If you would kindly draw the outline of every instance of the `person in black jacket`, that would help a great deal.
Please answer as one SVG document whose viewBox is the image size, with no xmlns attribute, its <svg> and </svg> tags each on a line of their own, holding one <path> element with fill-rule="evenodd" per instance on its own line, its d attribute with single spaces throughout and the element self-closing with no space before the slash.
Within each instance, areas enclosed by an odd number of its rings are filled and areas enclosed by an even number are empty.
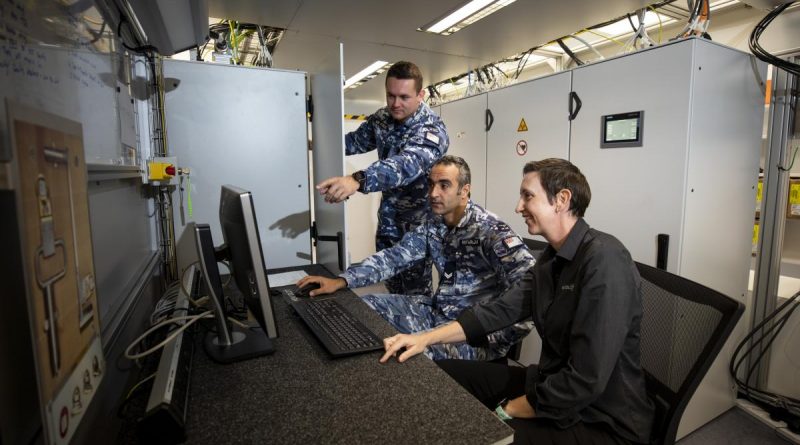
<svg viewBox="0 0 800 445">
<path fill-rule="evenodd" d="M 456 321 L 433 330 L 413 335 L 400 334 L 384 339 L 385 350 L 381 363 L 395 355 L 401 363 L 432 344 L 464 342 L 478 344 L 485 340 L 486 334 L 523 320 L 532 319 L 542 340 L 542 350 L 538 365 L 522 368 L 502 364 L 447 360 L 438 362 L 442 368 L 515 429 L 515 443 L 648 443 L 655 409 L 646 394 L 644 377 L 640 362 L 641 281 L 632 258 L 621 242 L 612 236 L 590 228 L 582 218 L 591 198 L 589 185 L 580 170 L 563 158 L 528 162 L 524 167 L 517 212 L 525 219 L 530 235 L 542 235 L 549 244 L 536 263 L 517 284 L 495 300 L 477 305 L 461 314 Z"/>
</svg>

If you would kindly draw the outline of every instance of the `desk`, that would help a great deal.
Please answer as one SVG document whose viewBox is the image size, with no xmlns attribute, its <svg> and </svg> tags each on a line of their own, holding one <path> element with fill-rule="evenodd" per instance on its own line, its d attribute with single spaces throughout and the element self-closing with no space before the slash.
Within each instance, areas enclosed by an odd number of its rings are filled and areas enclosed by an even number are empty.
<svg viewBox="0 0 800 445">
<path fill-rule="evenodd" d="M 432 361 L 421 355 L 401 364 L 395 361 L 379 364 L 380 351 L 332 360 L 322 346 L 283 300 L 279 297 L 273 299 L 280 337 L 274 340 L 276 351 L 273 355 L 228 365 L 212 363 L 201 348 L 197 348 L 194 357 L 187 424 L 188 444 L 245 443 L 276 444 L 289 443 L 315 444 L 328 443 L 490 444 L 510 442 L 513 431 L 454 381 Z M 348 289 L 335 294 L 337 299 L 381 338 L 397 332 Z M 308 274 L 331 275 L 321 265 L 299 268 L 287 268 L 274 271 L 305 270 Z"/>
</svg>

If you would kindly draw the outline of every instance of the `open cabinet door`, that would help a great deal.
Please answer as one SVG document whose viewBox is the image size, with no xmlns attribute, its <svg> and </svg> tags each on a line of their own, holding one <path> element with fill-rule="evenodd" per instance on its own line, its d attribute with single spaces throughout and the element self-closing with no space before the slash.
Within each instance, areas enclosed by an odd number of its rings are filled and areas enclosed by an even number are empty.
<svg viewBox="0 0 800 445">
<path fill-rule="evenodd" d="M 312 116 L 312 152 L 314 185 L 327 178 L 345 175 L 343 81 L 343 45 L 337 42 L 331 49 L 329 54 L 311 75 L 311 93 L 314 106 Z M 323 196 L 314 190 L 315 234 L 317 261 L 335 273 L 341 272 L 347 267 L 349 262 L 346 243 L 346 203 L 332 204 L 325 202 Z"/>
</svg>

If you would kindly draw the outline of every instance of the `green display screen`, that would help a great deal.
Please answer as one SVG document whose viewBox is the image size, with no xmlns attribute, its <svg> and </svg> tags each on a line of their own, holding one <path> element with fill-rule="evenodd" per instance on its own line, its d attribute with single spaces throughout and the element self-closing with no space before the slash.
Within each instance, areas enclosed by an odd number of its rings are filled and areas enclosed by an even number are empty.
<svg viewBox="0 0 800 445">
<path fill-rule="evenodd" d="M 610 120 L 606 121 L 605 142 L 613 142 L 636 141 L 638 138 L 639 118 L 628 118 L 630 119 Z"/>
</svg>

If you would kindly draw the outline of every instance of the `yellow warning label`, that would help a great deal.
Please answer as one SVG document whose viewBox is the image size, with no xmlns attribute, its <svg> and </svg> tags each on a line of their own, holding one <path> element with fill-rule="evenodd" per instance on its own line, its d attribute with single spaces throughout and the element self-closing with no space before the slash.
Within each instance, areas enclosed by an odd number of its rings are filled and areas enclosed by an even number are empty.
<svg viewBox="0 0 800 445">
<path fill-rule="evenodd" d="M 789 187 L 789 199 L 788 216 L 791 217 L 796 218 L 800 216 L 800 182 L 792 180 Z"/>
<path fill-rule="evenodd" d="M 757 188 L 757 192 L 756 201 L 760 203 L 762 201 L 763 185 L 763 181 L 759 180 Z"/>
<path fill-rule="evenodd" d="M 528 128 L 524 118 L 522 118 L 518 127 L 517 131 L 520 132 L 528 131 Z"/>
<path fill-rule="evenodd" d="M 756 245 L 758 240 L 759 230 L 759 225 L 757 224 L 755 224 L 753 228 L 752 243 L 754 245 Z"/>
</svg>

